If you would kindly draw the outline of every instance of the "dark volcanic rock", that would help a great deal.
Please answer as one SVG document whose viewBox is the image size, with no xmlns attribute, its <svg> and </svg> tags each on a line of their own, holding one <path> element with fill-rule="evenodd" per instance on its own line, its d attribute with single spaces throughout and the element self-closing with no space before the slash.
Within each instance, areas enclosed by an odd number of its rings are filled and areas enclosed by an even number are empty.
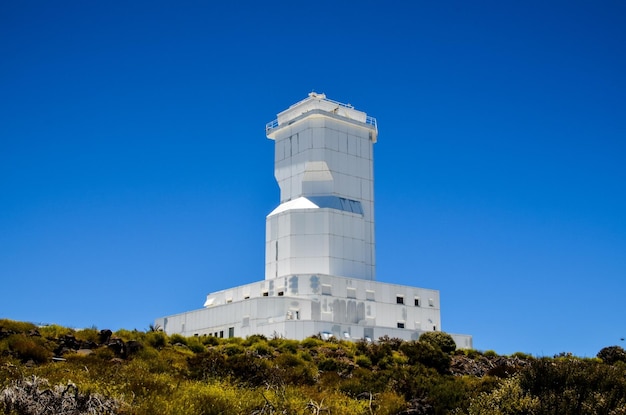
<svg viewBox="0 0 626 415">
<path fill-rule="evenodd" d="M 108 329 L 104 329 L 99 331 L 99 338 L 100 344 L 108 344 L 110 341 L 112 335 L 112 331 Z"/>
</svg>

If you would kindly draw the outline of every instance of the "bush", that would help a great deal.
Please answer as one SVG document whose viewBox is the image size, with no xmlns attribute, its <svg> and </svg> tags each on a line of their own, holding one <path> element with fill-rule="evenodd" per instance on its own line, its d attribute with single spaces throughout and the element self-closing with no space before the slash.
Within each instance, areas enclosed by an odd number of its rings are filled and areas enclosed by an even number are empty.
<svg viewBox="0 0 626 415">
<path fill-rule="evenodd" d="M 167 345 L 167 335 L 163 332 L 148 332 L 145 337 L 145 340 L 148 345 L 152 347 L 160 350 Z"/>
<path fill-rule="evenodd" d="M 303 340 L 302 340 L 300 344 L 305 348 L 310 349 L 312 349 L 317 347 L 323 344 L 324 342 L 318 338 L 314 337 L 309 337 Z"/>
<path fill-rule="evenodd" d="M 456 344 L 453 339 L 450 335 L 444 332 L 425 332 L 420 336 L 419 341 L 421 342 L 428 343 L 441 349 L 445 353 L 453 353 L 456 349 Z"/>
<path fill-rule="evenodd" d="M 408 359 L 410 365 L 420 364 L 434 369 L 441 373 L 447 373 L 449 370 L 451 360 L 450 356 L 443 352 L 440 348 L 433 345 L 429 342 L 424 342 L 420 341 L 405 342 L 400 348 L 400 349 Z"/>
<path fill-rule="evenodd" d="M 196 353 L 200 353 L 205 351 L 206 349 L 199 338 L 194 336 L 187 339 L 187 345 L 192 352 Z"/>
<path fill-rule="evenodd" d="M 24 334 L 16 334 L 8 337 L 7 341 L 10 352 L 24 362 L 31 360 L 37 363 L 43 363 L 50 360 L 54 354 L 43 345 L 44 342 L 41 338 L 28 336 Z"/>
<path fill-rule="evenodd" d="M 179 334 L 176 334 L 176 333 L 169 336 L 169 341 L 171 345 L 181 344 L 187 346 L 188 340 L 187 342 L 187 338 Z"/>
<path fill-rule="evenodd" d="M 581 414 L 620 414 L 618 410 L 626 407 L 626 367 L 612 366 L 590 360 L 570 357 L 555 359 L 546 358 L 533 360 L 529 366 L 520 373 L 520 385 L 523 390 L 538 398 L 539 407 L 536 413 L 540 415 Z"/>
<path fill-rule="evenodd" d="M 100 335 L 98 330 L 94 327 L 89 328 L 76 331 L 75 334 L 76 339 L 84 341 L 91 342 L 98 344 L 100 343 Z"/>
<path fill-rule="evenodd" d="M 63 336 L 68 335 L 74 335 L 74 330 L 54 324 L 51 325 L 42 326 L 38 329 L 39 333 L 44 337 L 52 339 L 57 339 Z"/>
<path fill-rule="evenodd" d="M 605 363 L 611 365 L 617 362 L 626 362 L 626 351 L 622 347 L 618 346 L 609 346 L 611 347 L 606 347 L 602 349 L 598 352 L 597 357 L 601 359 Z"/>
<path fill-rule="evenodd" d="M 35 324 L 25 322 L 21 322 L 8 319 L 0 319 L 0 331 L 4 331 L 18 333 L 27 333 L 38 328 Z"/>
</svg>

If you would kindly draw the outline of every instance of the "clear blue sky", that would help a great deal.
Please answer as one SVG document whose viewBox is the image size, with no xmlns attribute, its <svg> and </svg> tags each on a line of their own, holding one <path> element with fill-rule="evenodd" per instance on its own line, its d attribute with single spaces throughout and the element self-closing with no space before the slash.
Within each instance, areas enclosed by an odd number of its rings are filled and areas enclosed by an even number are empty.
<svg viewBox="0 0 626 415">
<path fill-rule="evenodd" d="M 273 142 L 264 137 L 264 124 L 314 89 L 378 118 L 380 139 L 375 148 L 377 259 L 378 280 L 441 290 L 443 330 L 473 335 L 476 349 L 551 355 L 564 351 L 588 357 L 626 337 L 626 5 L 625 1 L 545 2 L 378 2 L 188 2 L 4 1 L 0 5 L 0 317 L 76 327 L 146 329 L 156 317 L 201 308 L 207 292 L 264 279 L 265 216 L 278 204 L 279 192 L 273 176 Z"/>
</svg>

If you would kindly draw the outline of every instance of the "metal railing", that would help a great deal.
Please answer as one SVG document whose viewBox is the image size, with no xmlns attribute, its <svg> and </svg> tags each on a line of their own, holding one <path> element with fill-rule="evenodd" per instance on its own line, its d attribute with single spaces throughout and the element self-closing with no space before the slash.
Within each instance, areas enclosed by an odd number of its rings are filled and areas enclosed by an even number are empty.
<svg viewBox="0 0 626 415">
<path fill-rule="evenodd" d="M 366 116 L 366 124 L 371 125 L 377 129 L 377 122 L 376 118 L 375 118 L 371 116 Z"/>
<path fill-rule="evenodd" d="M 268 132 L 273 129 L 278 127 L 279 123 L 278 124 L 278 119 L 274 119 L 276 120 L 271 121 L 266 124 L 266 129 L 265 127 L 266 132 Z"/>
<path fill-rule="evenodd" d="M 319 96 L 310 94 L 309 97 L 289 107 L 294 107 L 301 103 L 310 99 L 311 98 L 315 98 L 319 99 L 323 101 L 329 102 L 338 106 L 350 109 L 354 109 L 354 106 L 337 101 L 326 98 L 326 97 L 322 98 Z M 265 127 L 266 133 L 278 127 L 279 125 L 278 119 L 268 122 Z M 365 123 L 374 127 L 378 132 L 377 125 L 377 119 L 371 116 L 366 116 L 366 120 Z"/>
</svg>

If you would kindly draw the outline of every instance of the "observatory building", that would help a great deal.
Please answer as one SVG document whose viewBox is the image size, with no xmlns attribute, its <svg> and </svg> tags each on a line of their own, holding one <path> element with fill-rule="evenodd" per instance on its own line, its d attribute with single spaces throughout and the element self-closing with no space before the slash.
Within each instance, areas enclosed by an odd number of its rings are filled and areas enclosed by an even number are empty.
<svg viewBox="0 0 626 415">
<path fill-rule="evenodd" d="M 310 93 L 308 97 L 278 114 L 277 119 L 266 125 L 266 136 L 275 142 L 275 176 L 280 188 L 280 204 L 266 217 L 265 280 L 208 294 L 203 308 L 162 318 L 155 321 L 168 334 L 179 333 L 186 336 L 209 335 L 220 337 L 244 337 L 254 334 L 301 339 L 317 334 L 327 337 L 374 340 L 384 335 L 408 340 L 417 339 L 423 332 L 441 330 L 439 291 L 375 281 L 373 146 L 377 141 L 378 132 L 376 119 L 352 107 L 326 98 L 324 94 Z M 459 348 L 472 348 L 472 336 L 451 334 Z"/>
</svg>

